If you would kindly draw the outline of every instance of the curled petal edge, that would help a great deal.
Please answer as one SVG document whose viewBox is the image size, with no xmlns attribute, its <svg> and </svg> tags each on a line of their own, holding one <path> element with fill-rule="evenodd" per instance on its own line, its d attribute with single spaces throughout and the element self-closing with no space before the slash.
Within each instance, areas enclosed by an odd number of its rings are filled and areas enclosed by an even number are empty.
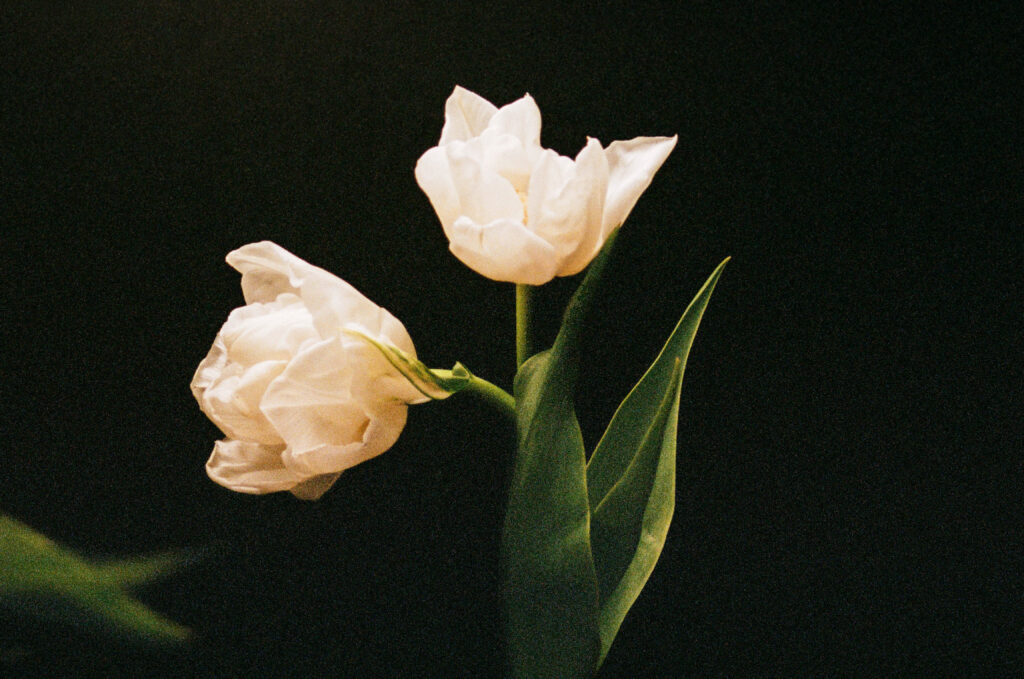
<svg viewBox="0 0 1024 679">
<path fill-rule="evenodd" d="M 211 480 L 234 491 L 250 494 L 263 494 L 293 489 L 297 485 L 307 480 L 308 477 L 297 474 L 284 466 L 281 456 L 285 448 L 285 445 L 268 445 L 236 440 L 222 440 L 216 442 L 212 453 L 206 464 L 206 471 Z"/>
<path fill-rule="evenodd" d="M 602 235 L 605 239 L 610 232 L 621 226 L 632 210 L 641 195 L 650 185 L 655 175 L 676 145 L 678 136 L 671 137 L 639 137 L 626 141 L 614 141 L 605 150 L 609 168 L 608 187 L 602 225 Z"/>
<path fill-rule="evenodd" d="M 496 106 L 479 95 L 460 86 L 455 86 L 445 105 L 445 122 L 443 127 L 439 145 L 443 145 L 452 141 L 463 141 L 481 134 L 498 110 Z"/>
</svg>

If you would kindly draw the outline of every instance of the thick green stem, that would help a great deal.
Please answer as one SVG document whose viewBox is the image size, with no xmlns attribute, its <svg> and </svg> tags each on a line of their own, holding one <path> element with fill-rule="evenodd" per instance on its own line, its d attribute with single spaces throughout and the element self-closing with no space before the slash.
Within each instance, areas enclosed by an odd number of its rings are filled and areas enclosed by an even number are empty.
<svg viewBox="0 0 1024 679">
<path fill-rule="evenodd" d="M 516 363 L 517 369 L 534 353 L 532 329 L 533 316 L 532 301 L 534 286 L 523 284 L 516 284 Z"/>
<path fill-rule="evenodd" d="M 503 413 L 514 422 L 516 416 L 515 401 L 512 395 L 496 385 L 472 374 L 469 381 L 462 391 L 474 393 Z"/>
</svg>

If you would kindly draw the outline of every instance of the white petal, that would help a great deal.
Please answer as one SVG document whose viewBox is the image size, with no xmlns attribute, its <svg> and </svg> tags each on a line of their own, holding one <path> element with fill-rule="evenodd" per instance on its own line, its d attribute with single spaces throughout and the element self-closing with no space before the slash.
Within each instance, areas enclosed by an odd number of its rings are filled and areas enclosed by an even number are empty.
<svg viewBox="0 0 1024 679">
<path fill-rule="evenodd" d="M 235 491 L 253 494 L 261 494 L 291 489 L 306 478 L 284 467 L 281 458 L 284 445 L 270 446 L 240 441 L 229 440 L 216 442 L 213 452 L 206 465 L 206 469 L 210 478 L 217 483 Z"/>
<path fill-rule="evenodd" d="M 360 337 L 352 335 L 342 339 L 350 366 L 358 366 L 358 373 L 354 376 L 351 386 L 351 396 L 358 402 L 370 404 L 379 403 L 390 404 L 403 403 L 407 404 L 422 403 L 430 400 L 393 366 L 379 349 Z"/>
<path fill-rule="evenodd" d="M 340 472 L 381 454 L 393 446 L 405 424 L 407 416 L 407 405 L 396 405 L 383 408 L 375 412 L 364 429 L 362 439 L 358 442 L 345 445 L 323 445 L 300 452 L 289 448 L 282 454 L 282 460 L 285 465 L 301 474 L 323 474 Z"/>
<path fill-rule="evenodd" d="M 362 328 L 365 333 L 378 337 L 384 327 L 390 328 L 395 338 L 392 342 L 411 347 L 412 343 L 404 326 L 389 312 L 370 301 L 345 282 L 346 293 L 342 294 L 340 290 L 327 288 L 319 289 L 313 285 L 303 290 L 309 295 L 307 303 L 312 314 L 315 326 L 322 337 L 339 337 L 345 326 L 354 326 Z"/>
<path fill-rule="evenodd" d="M 496 132 L 492 129 L 488 129 L 479 137 L 467 143 L 459 143 L 465 150 L 469 156 L 479 160 L 482 167 L 499 175 L 510 183 L 516 191 L 525 194 L 529 183 L 531 170 L 543 150 L 538 146 L 525 146 L 521 140 L 511 134 Z M 448 147 L 450 153 L 454 153 L 458 147 L 454 144 Z"/>
<path fill-rule="evenodd" d="M 242 274 L 242 287 L 246 302 L 274 302 L 281 294 L 293 294 L 298 296 L 311 314 L 316 329 L 324 337 L 338 333 L 338 317 L 365 321 L 369 327 L 374 327 L 379 307 L 346 282 L 321 268 L 312 265 L 270 241 L 263 241 L 244 246 L 228 254 L 227 262 Z"/>
<path fill-rule="evenodd" d="M 199 401 L 202 410 L 229 438 L 269 445 L 282 444 L 281 438 L 259 408 L 262 397 L 269 384 L 285 370 L 286 361 L 264 361 L 247 368 L 236 365 L 231 366 L 222 376 L 202 391 Z"/>
<path fill-rule="evenodd" d="M 341 473 L 333 473 L 314 476 L 298 484 L 289 490 L 293 495 L 299 499 L 306 500 L 318 500 L 334 483 L 339 477 Z"/>
<path fill-rule="evenodd" d="M 292 359 L 285 370 L 267 387 L 260 405 L 262 411 L 292 452 L 299 453 L 324 445 L 345 445 L 360 442 L 369 418 L 362 404 L 354 402 L 351 393 L 351 381 L 358 376 L 357 369 L 350 365 L 340 339 L 332 338 L 311 346 Z M 317 470 L 321 473 L 338 470 Z"/>
<path fill-rule="evenodd" d="M 589 263 L 600 245 L 603 208 L 607 185 L 608 169 L 603 149 L 597 140 L 591 138 L 574 162 L 551 151 L 545 151 L 544 156 L 534 169 L 530 185 L 528 204 L 528 225 L 531 231 L 553 245 L 559 260 L 557 275 L 563 276 L 576 274 Z"/>
<path fill-rule="evenodd" d="M 556 253 L 551 244 L 531 232 L 520 221 L 504 219 L 481 225 L 463 216 L 454 223 L 450 248 L 453 254 L 475 271 L 494 280 L 535 285 L 546 283 L 554 277 L 558 264 Z"/>
<path fill-rule="evenodd" d="M 484 98 L 460 86 L 456 86 L 446 102 L 445 109 L 445 121 L 439 145 L 443 145 L 453 141 L 464 141 L 480 134 L 497 111 L 496 107 Z"/>
<path fill-rule="evenodd" d="M 339 339 L 344 346 L 353 341 L 349 331 L 356 331 L 397 347 L 406 353 L 415 356 L 416 352 L 410 336 L 402 323 L 386 310 L 375 305 L 372 312 L 364 311 L 360 313 L 345 314 L 343 309 L 335 309 L 330 305 L 326 305 L 320 312 L 324 336 Z"/>
<path fill-rule="evenodd" d="M 639 137 L 626 141 L 615 141 L 606 150 L 609 167 L 609 182 L 603 220 L 603 238 L 622 224 L 643 192 L 650 184 L 654 176 L 676 144 L 677 136 L 670 137 Z"/>
<path fill-rule="evenodd" d="M 518 100 L 504 106 L 496 112 L 490 120 L 487 126 L 488 131 L 513 135 L 526 146 L 540 146 L 541 114 L 535 101 L 528 93 Z"/>
<path fill-rule="evenodd" d="M 280 294 L 287 293 L 297 294 L 302 281 L 314 267 L 273 242 L 263 241 L 243 246 L 229 253 L 225 261 L 242 274 L 242 286 L 244 297 L 247 303 L 261 302 L 266 303 L 273 302 Z"/>
<path fill-rule="evenodd" d="M 203 393 L 223 375 L 228 363 L 227 350 L 222 335 L 218 333 L 210 350 L 207 355 L 200 363 L 191 381 L 190 389 L 202 409 L 203 403 Z"/>
<path fill-rule="evenodd" d="M 467 217 L 479 223 L 486 223 L 501 219 L 523 221 L 523 203 L 512 184 L 494 171 L 482 166 L 480 162 L 469 155 L 462 154 L 449 146 L 449 164 L 454 184 L 459 194 L 461 209 L 459 217 Z"/>
<path fill-rule="evenodd" d="M 400 323 L 386 311 L 368 299 L 347 282 L 320 268 L 313 266 L 272 242 L 265 241 L 241 247 L 228 255 L 228 262 L 243 274 L 242 286 L 247 302 L 260 302 L 273 295 L 269 301 L 277 300 L 278 295 L 291 293 L 297 295 L 310 313 L 316 331 L 322 338 L 337 337 L 346 323 L 355 323 L 366 329 L 367 334 L 378 335 L 383 323 Z"/>
<path fill-rule="evenodd" d="M 462 211 L 458 192 L 454 184 L 446 150 L 441 147 L 435 147 L 422 154 L 415 167 L 415 176 L 418 184 L 427 196 L 440 220 L 446 236 L 450 237 L 451 226 Z"/>
<path fill-rule="evenodd" d="M 219 333 L 231 362 L 248 366 L 267 360 L 287 360 L 309 341 L 319 339 L 310 314 L 299 298 L 293 294 L 285 293 L 278 297 L 278 301 L 268 304 L 255 303 L 233 310 Z"/>
<path fill-rule="evenodd" d="M 385 310 L 383 315 L 382 313 L 378 337 L 379 341 L 386 342 L 394 346 L 413 358 L 416 358 L 416 351 L 411 339 L 404 325 L 396 318 Z"/>
</svg>

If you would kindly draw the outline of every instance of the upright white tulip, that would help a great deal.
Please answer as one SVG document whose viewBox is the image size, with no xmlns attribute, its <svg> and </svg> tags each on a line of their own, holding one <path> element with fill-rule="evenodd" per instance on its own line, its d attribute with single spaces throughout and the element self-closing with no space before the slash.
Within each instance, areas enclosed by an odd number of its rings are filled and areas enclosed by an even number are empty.
<svg viewBox="0 0 1024 679">
<path fill-rule="evenodd" d="M 454 255 L 478 273 L 499 281 L 538 285 L 557 277 L 578 274 L 593 259 L 610 233 L 621 225 L 676 143 L 677 137 L 638 137 L 628 141 L 615 141 L 606 148 L 592 137 L 573 160 L 540 146 L 541 117 L 536 102 L 528 95 L 499 109 L 479 95 L 457 86 L 446 102 L 444 125 L 439 144 L 422 155 L 415 168 L 416 179 L 435 209 Z"/>
<path fill-rule="evenodd" d="M 229 264 L 241 273 L 245 306 L 235 309 L 219 332 L 207 357 L 200 363 L 190 386 L 203 412 L 222 430 L 227 439 L 217 442 L 206 466 L 210 479 L 235 491 L 258 494 L 286 490 L 303 499 L 319 499 L 343 470 L 386 451 L 395 443 L 406 422 L 407 404 L 425 401 L 428 396 L 394 368 L 379 347 L 393 348 L 415 360 L 414 345 L 401 322 L 339 278 L 300 259 L 271 241 L 245 245 L 226 256 Z"/>
</svg>

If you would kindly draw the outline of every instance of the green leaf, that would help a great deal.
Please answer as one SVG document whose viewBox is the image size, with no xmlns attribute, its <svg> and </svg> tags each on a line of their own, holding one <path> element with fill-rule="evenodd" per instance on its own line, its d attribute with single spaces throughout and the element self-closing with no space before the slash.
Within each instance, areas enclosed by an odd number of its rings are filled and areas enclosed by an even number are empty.
<svg viewBox="0 0 1024 679">
<path fill-rule="evenodd" d="M 591 676 L 598 650 L 596 578 L 589 546 L 589 511 L 585 479 L 585 454 L 582 438 L 572 405 L 572 386 L 575 380 L 575 362 L 550 349 L 525 362 L 515 382 L 520 442 L 503 534 L 503 559 L 505 571 L 505 594 L 511 678 L 566 679 Z"/>
<path fill-rule="evenodd" d="M 579 335 L 597 284 L 611 250 L 610 240 L 597 258 L 570 303 L 553 347 L 530 358 L 522 365 L 513 385 L 516 402 L 518 446 L 502 540 L 505 606 L 510 676 L 516 679 L 572 679 L 593 676 L 599 652 L 597 582 L 590 547 L 590 512 L 586 482 L 585 449 L 572 401 L 577 378 Z"/>
<path fill-rule="evenodd" d="M 728 260 L 727 258 L 714 271 L 686 310 L 658 357 L 619 407 L 592 455 L 587 468 L 589 503 L 592 513 L 591 538 L 600 596 L 599 630 L 601 639 L 600 664 L 603 660 L 624 618 L 651 574 L 663 547 L 674 509 L 676 441 L 680 389 L 686 360 L 700 321 L 711 294 Z"/>
<path fill-rule="evenodd" d="M 134 557 L 113 561 L 96 562 L 93 566 L 93 574 L 98 581 L 111 583 L 121 587 L 128 587 L 146 584 L 165 576 L 176 570 L 182 565 L 183 559 L 181 555 L 176 553 L 165 553 L 142 557 Z"/>
<path fill-rule="evenodd" d="M 0 515 L 0 604 L 37 617 L 52 619 L 87 629 L 101 628 L 145 640 L 161 642 L 180 642 L 190 637 L 191 631 L 159 615 L 128 594 L 123 588 L 146 583 L 164 575 L 180 565 L 181 559 L 170 554 L 111 563 L 93 563 L 57 545 L 41 534 L 7 516 Z"/>
<path fill-rule="evenodd" d="M 451 370 L 431 369 L 417 359 L 410 356 L 395 346 L 378 341 L 362 332 L 349 329 L 345 333 L 360 338 L 376 348 L 393 367 L 418 391 L 430 400 L 440 400 L 467 387 L 472 377 L 468 370 L 461 363 L 457 363 Z"/>
</svg>

